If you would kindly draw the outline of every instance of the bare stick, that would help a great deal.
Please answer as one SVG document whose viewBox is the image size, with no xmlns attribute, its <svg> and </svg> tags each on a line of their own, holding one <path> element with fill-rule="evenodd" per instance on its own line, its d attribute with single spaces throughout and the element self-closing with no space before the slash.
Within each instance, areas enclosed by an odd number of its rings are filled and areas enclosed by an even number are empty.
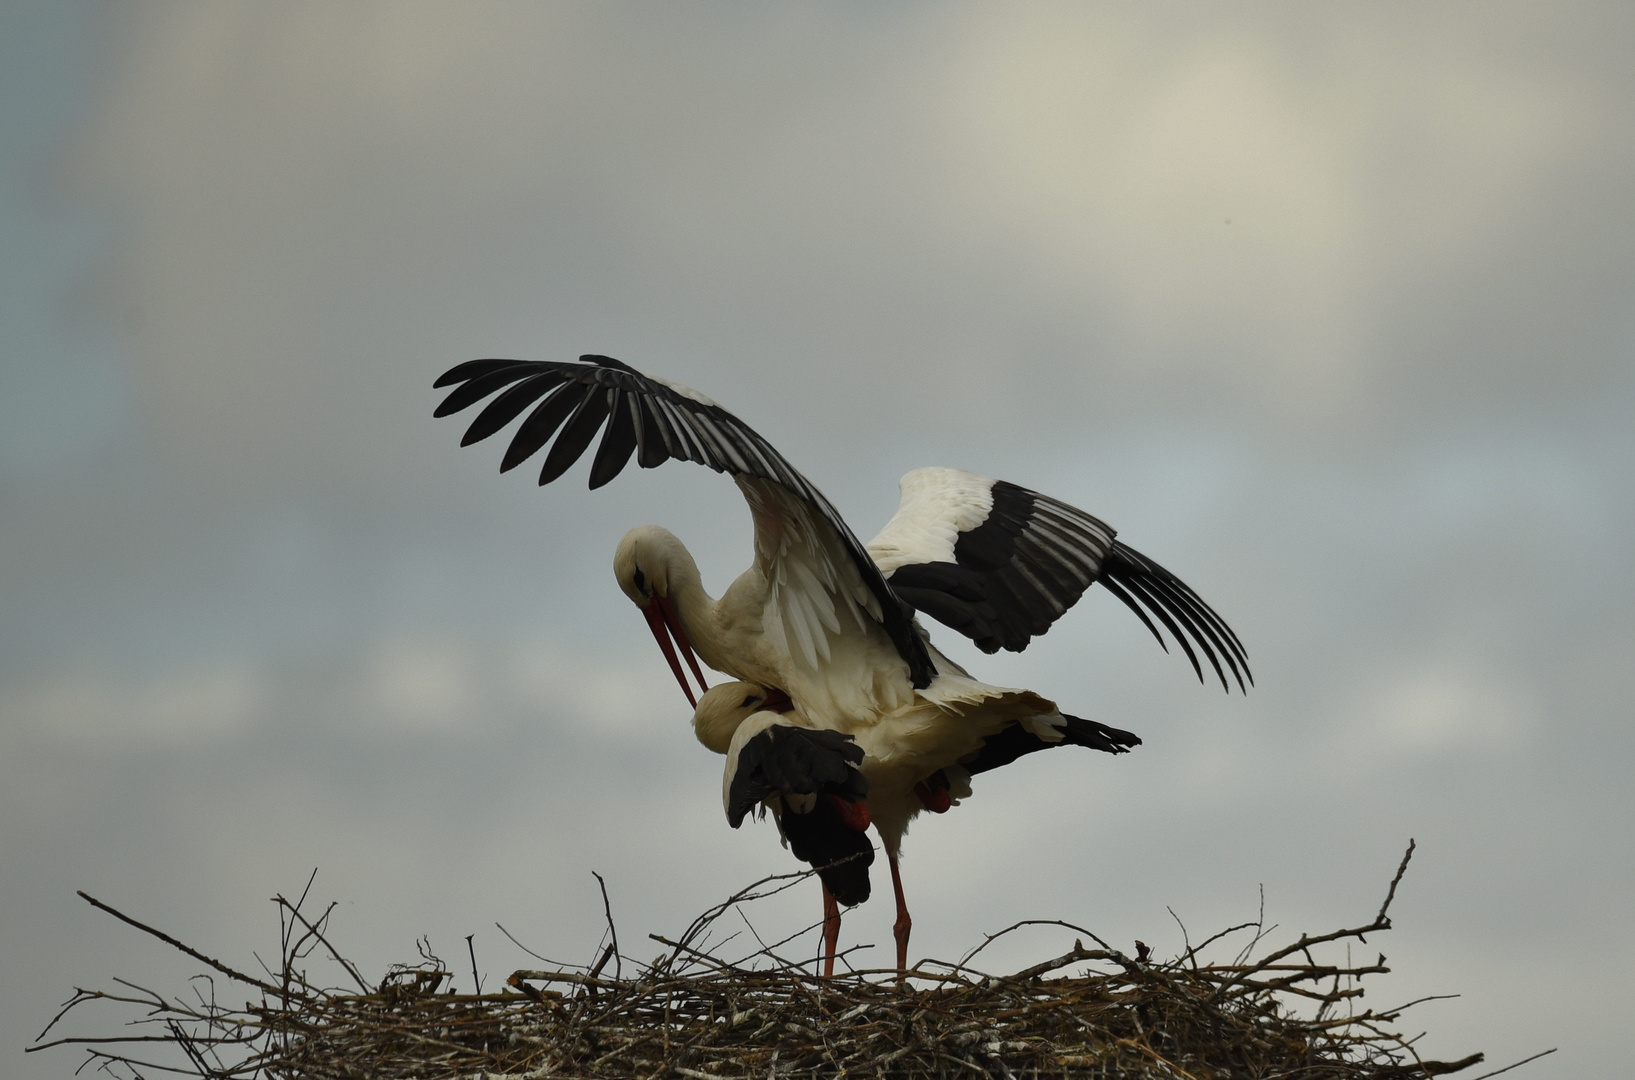
<svg viewBox="0 0 1635 1080">
<path fill-rule="evenodd" d="M 611 915 L 610 906 L 605 881 L 599 873 L 592 871 L 593 875 L 598 881 L 604 905 L 605 916 L 611 938 L 616 977 L 622 977 L 622 970 L 615 925 Z"/>
<path fill-rule="evenodd" d="M 103 903 L 81 890 L 77 890 L 77 895 L 95 907 L 140 930 L 163 941 L 180 951 L 238 981 L 275 995 L 279 992 L 270 985 L 233 969 L 162 932 L 144 924 Z"/>
<path fill-rule="evenodd" d="M 1034 965 L 1007 977 L 1007 981 L 1025 981 L 1038 975 L 1061 968 L 1080 961 L 1089 960 L 1118 960 L 1118 954 L 1104 950 L 1088 950 L 1083 948 L 1082 943 L 1076 941 L 1073 950 L 1057 958 Z"/>
<path fill-rule="evenodd" d="M 1258 921 L 1234 925 L 1212 935 L 1194 947 L 1188 947 L 1184 953 L 1178 959 L 1183 962 L 1191 961 L 1196 968 L 1196 956 L 1214 942 L 1239 931 L 1258 926 Z"/>
<path fill-rule="evenodd" d="M 1181 931 L 1183 936 L 1183 946 L 1184 948 L 1183 957 L 1190 957 L 1194 955 L 1194 950 L 1190 942 L 1190 938 L 1187 929 L 1182 921 L 1172 908 L 1166 905 L 1166 910 Z"/>
<path fill-rule="evenodd" d="M 501 924 L 496 921 L 495 926 L 514 944 L 523 951 L 536 959 L 549 964 L 555 964 L 559 961 L 554 961 L 535 952 L 524 945 Z"/>
<path fill-rule="evenodd" d="M 1473 1080 L 1486 1080 L 1490 1077 L 1496 1076 L 1548 1055 L 1556 1052 L 1558 1048 L 1552 1048 L 1545 1051 L 1540 1052 L 1506 1067 L 1473 1078 Z M 1480 1060 L 1480 1055 L 1476 1055 L 1477 1060 Z"/>
<path fill-rule="evenodd" d="M 579 985 L 594 986 L 614 986 L 610 981 L 600 979 L 594 976 L 573 972 L 522 969 L 514 972 L 508 981 L 511 985 L 516 986 L 525 980 L 543 982 L 565 982 Z"/>
<path fill-rule="evenodd" d="M 993 934 L 984 934 L 984 941 L 961 958 L 957 965 L 953 965 L 955 970 L 963 969 L 969 961 L 995 941 L 1004 936 L 1023 927 L 1038 925 L 1054 925 L 1073 930 L 1090 938 L 1109 952 L 1114 960 L 1122 966 L 1130 967 L 1132 962 L 1091 931 L 1077 925 L 1060 920 L 1046 919 L 1029 919 L 1019 921 Z"/>
<path fill-rule="evenodd" d="M 309 935 L 323 945 L 330 954 L 354 980 L 363 992 L 367 993 L 374 989 L 363 978 L 361 974 L 326 938 L 319 927 L 326 922 L 336 903 L 332 902 L 315 924 L 302 915 L 296 906 L 292 906 L 282 895 L 274 896 L 274 901 L 289 912 L 291 916 L 305 927 Z"/>
<path fill-rule="evenodd" d="M 1411 838 L 1409 845 L 1389 886 L 1386 898 L 1373 922 L 1365 926 L 1336 931 L 1326 934 L 1314 936 L 1304 934 L 1293 944 L 1270 954 L 1259 963 L 1246 970 L 1244 978 L 1298 952 L 1309 956 L 1310 946 L 1348 938 L 1355 938 L 1366 941 L 1366 933 L 1391 929 L 1391 923 L 1387 913 L 1398 885 L 1401 881 L 1415 848 L 1415 841 Z M 1231 984 L 1227 983 L 1218 988 L 1217 993 L 1223 993 Z M 1379 961 L 1383 964 L 1383 954 Z"/>
<path fill-rule="evenodd" d="M 1416 846 L 1416 841 L 1410 837 L 1409 845 L 1389 886 L 1387 894 L 1377 916 L 1376 922 L 1385 922 L 1387 910 L 1392 902 L 1398 885 L 1402 879 Z"/>
<path fill-rule="evenodd" d="M 316 866 L 309 876 L 309 879 L 304 888 L 300 897 L 294 905 L 297 910 L 303 905 L 318 872 L 318 868 Z"/>
<path fill-rule="evenodd" d="M 590 970 L 589 974 L 594 979 L 600 974 L 607 964 L 609 960 L 616 956 L 616 943 L 610 943 L 604 950 L 600 958 Z"/>
</svg>

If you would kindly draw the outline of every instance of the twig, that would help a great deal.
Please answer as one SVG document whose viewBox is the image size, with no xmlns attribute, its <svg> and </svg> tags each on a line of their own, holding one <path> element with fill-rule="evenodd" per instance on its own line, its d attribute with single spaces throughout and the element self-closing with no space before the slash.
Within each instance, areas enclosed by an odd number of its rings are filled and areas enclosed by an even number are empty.
<svg viewBox="0 0 1635 1080">
<path fill-rule="evenodd" d="M 320 928 L 326 921 L 336 905 L 332 902 L 316 923 L 307 920 L 301 913 L 298 905 L 292 906 L 282 895 L 274 896 L 273 901 L 285 910 L 307 930 L 307 935 L 322 944 L 330 954 L 354 980 L 362 991 L 367 993 L 372 989 L 359 972 L 327 939 Z M 299 948 L 301 942 L 297 942 L 295 948 Z"/>
<path fill-rule="evenodd" d="M 1393 900 L 1398 885 L 1402 879 L 1416 847 L 1416 841 L 1411 837 L 1409 843 L 1395 874 L 1391 881 L 1385 898 L 1376 918 L 1376 923 L 1384 923 L 1388 928 L 1387 912 Z"/>
<path fill-rule="evenodd" d="M 1116 962 L 1119 958 L 1118 954 L 1104 950 L 1088 950 L 1083 948 L 1082 943 L 1076 941 L 1073 950 L 1057 958 L 1028 967 L 1007 977 L 1008 981 L 1024 981 L 1082 960 L 1112 960 Z"/>
<path fill-rule="evenodd" d="M 475 959 L 473 942 L 474 934 L 468 934 L 465 939 L 468 945 L 468 953 L 470 956 L 473 977 L 474 993 L 480 996 L 482 992 L 481 983 Z"/>
<path fill-rule="evenodd" d="M 578 985 L 610 987 L 617 986 L 617 983 L 600 979 L 595 976 L 577 973 L 546 970 L 524 970 L 513 971 L 510 980 L 524 980 L 544 982 L 564 982 Z M 510 985 L 516 985 L 515 981 Z"/>
<path fill-rule="evenodd" d="M 1190 942 L 1188 931 L 1179 916 L 1174 912 L 1173 908 L 1166 905 L 1166 910 L 1181 931 L 1183 939 L 1183 956 L 1190 956 L 1193 952 Z"/>
<path fill-rule="evenodd" d="M 1061 920 L 1045 919 L 1029 919 L 1018 921 L 993 934 L 984 934 L 984 941 L 962 957 L 958 964 L 954 965 L 955 969 L 964 969 L 971 959 L 984 950 L 996 940 L 1014 931 L 1027 926 L 1042 925 L 1055 925 L 1076 931 L 1094 940 L 1112 955 L 1111 959 L 1123 966 L 1129 967 L 1133 966 L 1129 960 L 1094 933 L 1079 926 Z"/>
<path fill-rule="evenodd" d="M 1473 1080 L 1487 1080 L 1491 1077 L 1507 1072 L 1538 1059 L 1556 1052 L 1558 1048 L 1553 1048 L 1537 1053 L 1503 1068 L 1473 1078 Z"/>
<path fill-rule="evenodd" d="M 622 971 L 616 929 L 611 913 L 605 881 L 599 873 L 592 871 L 599 885 L 604 906 L 604 911 L 612 945 L 616 977 L 622 977 Z"/>
<path fill-rule="evenodd" d="M 607 964 L 609 960 L 616 956 L 616 945 L 611 943 L 606 946 L 599 959 L 590 970 L 589 974 L 593 980 L 600 974 Z"/>
<path fill-rule="evenodd" d="M 542 962 L 550 964 L 556 962 L 533 951 L 524 945 L 501 924 L 496 921 L 495 925 L 500 931 L 507 938 L 520 949 L 529 955 Z"/>
<path fill-rule="evenodd" d="M 234 979 L 270 993 L 276 994 L 277 990 L 266 983 L 237 971 L 165 934 L 130 917 L 80 890 L 77 894 L 93 906 L 138 929 L 166 943 L 197 960 Z"/>
</svg>

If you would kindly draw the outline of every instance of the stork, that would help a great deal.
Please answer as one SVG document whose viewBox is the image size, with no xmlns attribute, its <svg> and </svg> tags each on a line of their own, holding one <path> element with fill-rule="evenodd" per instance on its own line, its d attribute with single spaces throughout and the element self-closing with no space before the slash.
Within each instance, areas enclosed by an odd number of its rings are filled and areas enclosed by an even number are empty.
<svg viewBox="0 0 1635 1080">
<path fill-rule="evenodd" d="M 1028 754 L 1056 746 L 1077 745 L 1117 754 L 1141 743 L 1136 735 L 1062 713 L 1052 703 L 1030 693 L 972 683 L 966 694 L 969 707 L 954 715 L 924 700 L 846 731 L 822 728 L 779 692 L 738 681 L 718 684 L 701 695 L 692 723 L 701 744 L 727 757 L 722 795 L 729 824 L 736 829 L 758 799 L 768 809 L 795 856 L 815 867 L 824 886 L 824 975 L 832 975 L 840 918 L 837 902 L 850 906 L 868 900 L 873 849 L 860 836 L 872 821 L 889 853 L 902 926 L 897 969 L 904 971 L 908 927 L 896 857 L 907 824 L 923 808 L 940 814 L 971 793 L 970 778 Z M 928 775 L 927 761 L 952 761 Z"/>
<path fill-rule="evenodd" d="M 1020 651 L 1098 582 L 1129 607 L 1168 652 L 1162 624 L 1203 681 L 1202 652 L 1225 690 L 1253 683 L 1243 647 L 1226 623 L 1179 578 L 1119 541 L 1111 527 L 1083 511 L 1023 487 L 954 469 L 918 469 L 902 478 L 900 508 L 873 541 L 864 546 L 821 492 L 748 425 L 699 392 L 637 370 L 608 356 L 585 355 L 578 361 L 475 360 L 450 368 L 433 386 L 454 388 L 433 413 L 446 416 L 493 397 L 466 429 L 462 446 L 490 437 L 528 410 L 502 457 L 504 473 L 551 443 L 539 477 L 541 486 L 561 477 L 606 425 L 590 467 L 590 488 L 604 486 L 634 458 L 643 469 L 687 459 L 732 476 L 749 504 L 754 525 L 754 563 L 716 600 L 705 591 L 696 562 L 677 537 L 655 526 L 627 532 L 614 554 L 620 588 L 641 608 L 690 705 L 698 705 L 681 661 L 706 690 L 697 660 L 752 685 L 782 692 L 812 726 L 854 735 L 865 749 L 864 772 L 894 769 L 892 787 L 934 810 L 947 808 L 961 760 L 981 753 L 991 735 L 1019 726 L 1040 745 L 1065 741 L 1075 726 L 1047 698 L 979 683 L 934 649 L 914 615 L 922 612 L 968 637 L 984 652 Z M 897 961 L 903 971 L 911 925 L 898 868 L 899 840 L 918 806 L 871 797 L 869 810 L 886 851 L 897 901 Z M 865 734 L 895 716 L 906 741 L 871 765 Z M 1033 747 L 1000 741 L 1009 760 Z"/>
<path fill-rule="evenodd" d="M 797 858 L 814 866 L 824 890 L 824 976 L 832 976 L 840 923 L 839 904 L 851 906 L 867 901 L 870 891 L 869 870 L 875 851 L 864 835 L 872 819 L 865 797 L 871 788 L 859 767 L 866 756 L 852 735 L 816 727 L 781 693 L 740 681 L 717 684 L 702 695 L 694 714 L 694 730 L 702 745 L 727 757 L 723 780 L 723 804 L 729 824 L 736 829 L 756 803 L 771 813 L 781 835 Z"/>
</svg>

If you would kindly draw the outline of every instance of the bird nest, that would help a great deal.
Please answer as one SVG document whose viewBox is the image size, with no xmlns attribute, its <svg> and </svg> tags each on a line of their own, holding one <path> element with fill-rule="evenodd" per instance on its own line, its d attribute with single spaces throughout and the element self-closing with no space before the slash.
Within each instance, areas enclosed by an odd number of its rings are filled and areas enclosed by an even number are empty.
<svg viewBox="0 0 1635 1080">
<path fill-rule="evenodd" d="M 855 971 L 828 979 L 815 975 L 816 963 L 782 959 L 787 940 L 729 960 L 718 921 L 741 905 L 790 887 L 808 874 L 764 879 L 703 913 L 677 940 L 651 935 L 665 949 L 653 962 L 637 963 L 620 953 L 611 917 L 606 946 L 593 966 L 515 971 L 502 993 L 459 994 L 445 991 L 453 975 L 424 945 L 420 964 L 397 967 L 371 985 L 325 936 L 329 912 L 304 914 L 302 901 L 275 898 L 281 914 L 281 964 L 244 974 L 86 895 L 87 901 L 206 964 L 186 995 L 166 995 L 119 980 L 119 990 L 77 990 L 32 1050 L 74 1043 L 88 1050 L 87 1064 L 126 1078 L 166 1071 L 215 1078 L 317 1078 L 683 1077 L 696 1078 L 820 1076 L 891 1077 L 1300 1078 L 1304 1080 L 1430 1077 L 1456 1072 L 1482 1061 L 1481 1053 L 1453 1062 L 1422 1060 L 1396 1025 L 1402 1009 L 1361 1010 L 1362 978 L 1387 971 L 1384 961 L 1321 963 L 1319 954 L 1391 927 L 1387 912 L 1412 846 L 1373 921 L 1262 951 L 1267 931 L 1260 921 L 1228 929 L 1162 963 L 1139 942 L 1131 956 L 1079 927 L 1052 921 L 1081 935 L 1068 952 L 1004 976 L 980 972 L 974 964 L 987 945 L 1028 922 L 991 936 L 958 963 L 921 962 L 900 982 L 896 971 Z M 47 1037 L 63 1020 L 94 1001 L 136 1011 L 130 1033 L 114 1038 Z M 308 959 L 323 952 L 339 962 L 355 986 L 324 989 L 307 978 Z M 1204 962 L 1203 951 L 1223 951 L 1234 937 L 1249 939 L 1223 962 Z"/>
</svg>

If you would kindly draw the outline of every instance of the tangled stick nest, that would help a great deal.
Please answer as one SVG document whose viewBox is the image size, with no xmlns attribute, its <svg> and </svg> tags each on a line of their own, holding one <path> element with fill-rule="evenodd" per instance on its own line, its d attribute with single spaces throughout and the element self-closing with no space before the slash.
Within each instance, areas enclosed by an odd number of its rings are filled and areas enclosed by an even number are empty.
<svg viewBox="0 0 1635 1080">
<path fill-rule="evenodd" d="M 466 995 L 439 991 L 452 974 L 424 947 L 422 964 L 399 967 L 371 986 L 325 937 L 329 910 L 309 919 L 298 902 L 277 897 L 283 930 L 280 965 L 258 977 L 241 973 L 87 896 L 87 901 L 183 951 L 213 970 L 195 980 L 190 997 L 167 996 L 123 982 L 121 991 L 77 991 L 46 1032 L 75 1010 L 96 1000 L 145 1011 L 122 1039 L 59 1038 L 30 1049 L 73 1044 L 87 1048 L 90 1063 L 116 1076 L 140 1077 L 159 1070 L 216 1078 L 334 1080 L 358 1078 L 686 1077 L 704 1078 L 807 1076 L 909 1077 L 1290 1078 L 1309 1080 L 1434 1077 L 1480 1063 L 1481 1053 L 1454 1062 L 1422 1061 L 1394 1025 L 1403 1009 L 1358 1011 L 1362 977 L 1387 971 L 1383 956 L 1371 964 L 1319 964 L 1313 950 L 1390 929 L 1387 910 L 1413 850 L 1411 843 L 1377 916 L 1368 925 L 1302 938 L 1254 959 L 1266 933 L 1260 921 L 1231 928 L 1163 963 L 1141 946 L 1132 958 L 1081 928 L 1051 921 L 1083 935 L 1067 953 L 1003 977 L 981 973 L 971 963 L 985 946 L 1026 922 L 995 934 L 956 965 L 923 961 L 900 986 L 894 971 L 859 971 L 827 980 L 777 954 L 782 941 L 733 962 L 707 946 L 718 919 L 741 905 L 790 887 L 808 874 L 765 878 L 702 914 L 677 941 L 650 935 L 668 950 L 649 964 L 621 955 L 610 917 L 608 947 L 588 970 L 517 970 L 502 993 Z M 308 980 L 304 964 L 319 949 L 341 964 L 356 984 L 352 990 L 321 988 Z M 1226 963 L 1203 963 L 1199 954 L 1239 933 L 1253 938 Z M 259 997 L 238 1008 L 219 997 L 223 977 L 236 997 L 247 989 Z"/>
</svg>

